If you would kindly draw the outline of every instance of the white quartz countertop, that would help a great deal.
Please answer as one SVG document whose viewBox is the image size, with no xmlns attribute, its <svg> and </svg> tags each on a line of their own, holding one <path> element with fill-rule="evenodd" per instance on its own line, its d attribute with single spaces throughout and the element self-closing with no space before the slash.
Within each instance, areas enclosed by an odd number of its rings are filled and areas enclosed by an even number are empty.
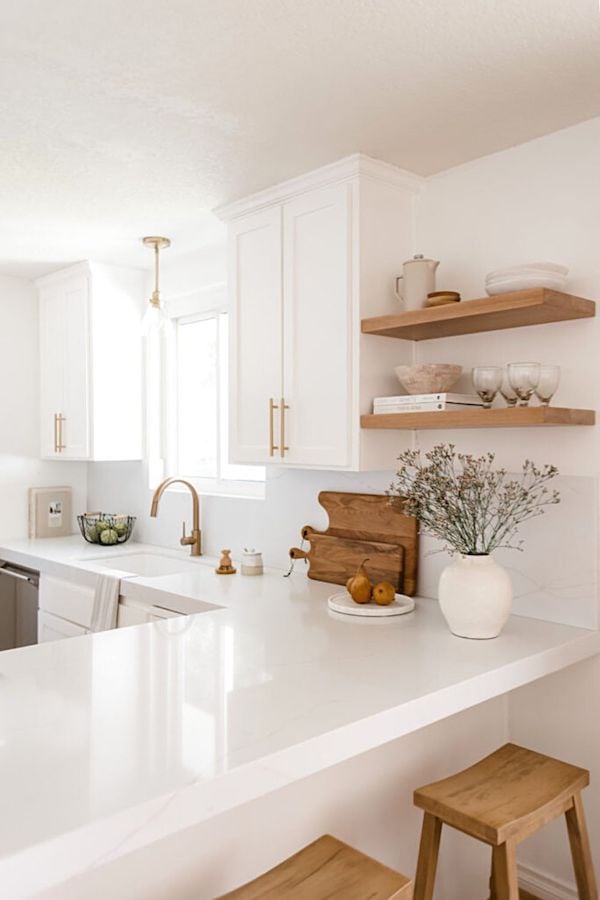
<svg viewBox="0 0 600 900">
<path fill-rule="evenodd" d="M 300 566 L 289 580 L 273 570 L 260 577 L 216 576 L 212 567 L 200 561 L 195 569 L 181 574 L 123 581 L 122 593 L 160 602 L 172 596 L 215 604 L 215 610 L 140 626 L 0 653 L 0 878 L 6 897 L 31 896 L 42 888 L 235 807 L 275 789 L 600 652 L 600 632 L 512 616 L 499 639 L 483 642 L 460 640 L 449 633 L 435 601 L 418 599 L 414 614 L 375 622 L 331 614 L 325 602 L 336 586 L 308 580 Z M 15 543 L 0 545 L 0 558 L 69 578 L 94 577 L 90 550 L 77 538 Z M 126 545 L 123 556 L 142 545 Z"/>
</svg>

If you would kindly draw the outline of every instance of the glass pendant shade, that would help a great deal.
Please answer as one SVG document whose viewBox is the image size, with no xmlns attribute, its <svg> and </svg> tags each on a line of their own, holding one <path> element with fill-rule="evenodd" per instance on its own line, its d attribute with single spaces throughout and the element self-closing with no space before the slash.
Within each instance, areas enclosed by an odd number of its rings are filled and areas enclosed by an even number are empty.
<svg viewBox="0 0 600 900">
<path fill-rule="evenodd" d="M 162 329 L 168 318 L 164 311 L 159 305 L 149 302 L 143 317 L 141 326 L 142 336 L 147 337 L 158 332 Z"/>
</svg>

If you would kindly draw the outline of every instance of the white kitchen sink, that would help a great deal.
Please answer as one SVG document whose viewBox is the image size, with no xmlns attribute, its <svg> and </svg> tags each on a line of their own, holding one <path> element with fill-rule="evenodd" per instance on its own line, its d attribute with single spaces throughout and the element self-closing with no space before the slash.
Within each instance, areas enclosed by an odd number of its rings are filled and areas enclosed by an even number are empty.
<svg viewBox="0 0 600 900">
<path fill-rule="evenodd" d="M 137 553 L 100 557 L 93 560 L 95 565 L 112 569 L 138 576 L 153 577 L 197 570 L 200 563 L 189 560 L 178 559 L 173 557 L 156 553 L 141 552 Z"/>
</svg>

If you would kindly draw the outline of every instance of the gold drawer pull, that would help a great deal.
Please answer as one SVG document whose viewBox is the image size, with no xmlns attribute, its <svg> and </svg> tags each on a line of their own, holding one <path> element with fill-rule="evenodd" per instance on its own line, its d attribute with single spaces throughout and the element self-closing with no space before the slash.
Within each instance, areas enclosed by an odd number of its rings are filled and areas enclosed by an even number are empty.
<svg viewBox="0 0 600 900">
<path fill-rule="evenodd" d="M 279 449 L 278 445 L 274 444 L 274 410 L 279 409 L 278 405 L 274 402 L 273 398 L 269 398 L 269 454 L 272 458 L 275 454 L 275 451 Z"/>
<path fill-rule="evenodd" d="M 54 449 L 55 453 L 59 453 L 66 449 L 66 446 L 63 442 L 62 424 L 67 419 L 60 413 L 54 413 Z"/>
<path fill-rule="evenodd" d="M 280 436 L 280 455 L 282 458 L 285 456 L 285 452 L 289 450 L 289 446 L 286 445 L 285 440 L 285 411 L 290 409 L 289 405 L 285 403 L 285 400 L 282 396 L 281 401 Z"/>
</svg>

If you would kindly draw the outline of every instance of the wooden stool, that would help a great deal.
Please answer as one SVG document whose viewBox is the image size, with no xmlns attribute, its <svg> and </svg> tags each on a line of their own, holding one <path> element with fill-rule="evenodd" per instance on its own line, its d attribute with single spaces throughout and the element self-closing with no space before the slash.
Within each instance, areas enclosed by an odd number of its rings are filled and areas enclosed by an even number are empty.
<svg viewBox="0 0 600 900">
<path fill-rule="evenodd" d="M 282 863 L 251 882 L 223 896 L 220 900 L 257 900 L 262 897 L 274 900 L 321 900 L 328 897 L 349 900 L 390 900 L 394 898 L 409 900 L 412 896 L 412 884 L 409 879 L 329 835 L 324 835 Z"/>
<path fill-rule="evenodd" d="M 447 824 L 490 845 L 492 850 L 491 900 L 519 900 L 515 851 L 517 844 L 560 815 L 565 815 L 580 900 L 598 900 L 598 896 L 580 791 L 590 783 L 588 771 L 512 744 L 507 744 L 464 771 L 416 790 L 413 803 L 425 811 L 415 884 L 414 900 L 432 900 L 442 823 Z"/>
</svg>

